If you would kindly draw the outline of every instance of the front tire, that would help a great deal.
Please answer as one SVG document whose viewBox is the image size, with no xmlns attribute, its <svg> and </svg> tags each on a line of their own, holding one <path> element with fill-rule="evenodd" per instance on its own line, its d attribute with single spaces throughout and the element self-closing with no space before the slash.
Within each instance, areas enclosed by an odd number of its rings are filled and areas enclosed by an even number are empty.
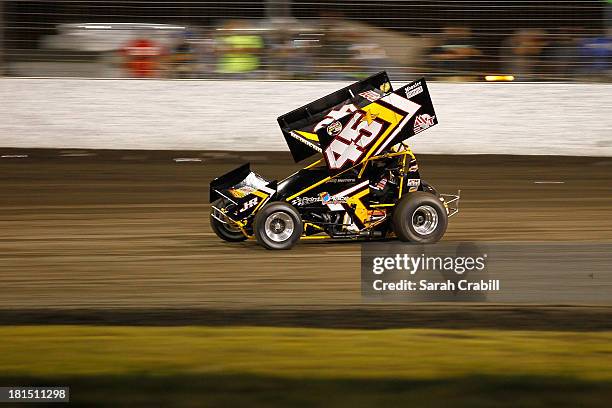
<svg viewBox="0 0 612 408">
<path fill-rule="evenodd" d="M 394 232 L 401 241 L 407 241 L 424 244 L 429 244 L 437 242 L 441 239 L 447 229 L 448 217 L 446 209 L 440 200 L 433 194 L 425 192 L 414 192 L 408 194 L 401 198 L 394 210 L 393 217 L 393 222 Z"/>
<path fill-rule="evenodd" d="M 284 250 L 289 249 L 298 241 L 303 231 L 303 224 L 299 212 L 291 205 L 285 202 L 277 201 L 267 205 L 257 213 L 254 222 L 254 229 L 256 238 L 258 243 L 268 249 Z"/>
<path fill-rule="evenodd" d="M 211 228 L 219 238 L 228 242 L 240 242 L 246 240 L 247 238 L 242 232 L 239 228 L 236 228 L 222 222 L 213 217 L 212 214 L 215 210 L 211 208 L 211 214 L 210 218 Z M 224 199 L 218 199 L 212 203 L 212 206 L 220 209 L 225 207 L 228 202 Z M 221 218 L 223 218 L 222 214 L 217 213 L 215 214 Z"/>
</svg>

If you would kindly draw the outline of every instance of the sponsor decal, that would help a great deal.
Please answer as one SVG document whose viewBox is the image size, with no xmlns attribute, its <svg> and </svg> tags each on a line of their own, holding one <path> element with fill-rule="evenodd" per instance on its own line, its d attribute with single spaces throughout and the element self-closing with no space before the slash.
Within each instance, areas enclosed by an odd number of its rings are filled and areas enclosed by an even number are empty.
<svg viewBox="0 0 612 408">
<path fill-rule="evenodd" d="M 338 121 L 333 121 L 327 128 L 327 132 L 330 136 L 334 136 L 341 132 L 342 130 L 342 124 Z"/>
<path fill-rule="evenodd" d="M 310 147 L 314 150 L 318 152 L 322 152 L 321 148 L 315 144 L 309 141 L 305 138 L 301 136 L 297 133 L 293 131 L 292 131 L 288 133 L 291 136 L 295 139 L 301 142 Z"/>
<path fill-rule="evenodd" d="M 416 134 L 421 132 L 434 125 L 434 121 L 435 117 L 428 114 L 421 114 L 415 118 L 414 127 L 414 133 Z"/>
<path fill-rule="evenodd" d="M 255 197 L 250 200 L 244 203 L 243 207 L 239 210 L 240 213 L 245 211 L 255 206 L 256 206 L 259 201 L 259 197 Z"/>
<path fill-rule="evenodd" d="M 365 91 L 358 94 L 371 102 L 373 102 L 377 100 L 381 97 L 376 91 L 372 90 L 367 90 L 369 91 Z"/>
<path fill-rule="evenodd" d="M 380 220 L 386 216 L 386 210 L 376 209 L 374 210 L 368 210 L 367 213 L 367 221 L 372 222 Z"/>
<path fill-rule="evenodd" d="M 420 81 L 406 88 L 406 97 L 409 99 L 423 92 L 423 89 Z"/>
<path fill-rule="evenodd" d="M 328 205 L 345 203 L 347 201 L 347 197 L 341 196 L 333 196 L 331 195 L 327 192 L 323 192 L 319 194 L 319 196 L 323 205 Z"/>
<path fill-rule="evenodd" d="M 407 182 L 407 186 L 412 187 L 418 187 L 420 184 L 420 179 L 408 179 Z"/>
<path fill-rule="evenodd" d="M 359 109 L 353 104 L 346 104 L 336 110 L 336 109 L 329 111 L 323 119 L 314 126 L 313 131 L 315 133 L 320 129 L 329 125 L 333 122 L 349 114 L 353 113 Z"/>
<path fill-rule="evenodd" d="M 331 183 L 344 183 L 355 182 L 355 179 L 353 178 L 335 178 L 337 179 L 332 179 L 328 181 Z"/>
<path fill-rule="evenodd" d="M 250 186 L 242 186 L 244 187 L 236 188 L 230 188 L 228 191 L 233 197 L 238 198 L 242 198 L 255 191 L 256 191 L 256 189 Z"/>
<path fill-rule="evenodd" d="M 388 180 L 386 178 L 382 178 L 376 185 L 375 188 L 380 190 L 384 189 L 386 185 Z"/>
<path fill-rule="evenodd" d="M 408 179 L 407 181 L 407 185 L 409 188 L 409 192 L 413 192 L 417 191 L 420 184 L 420 179 Z"/>
<path fill-rule="evenodd" d="M 418 170 L 418 164 L 414 164 L 410 165 L 410 166 L 408 170 L 410 172 L 417 172 Z"/>
<path fill-rule="evenodd" d="M 383 93 L 385 93 L 390 92 L 391 88 L 391 84 L 388 82 L 384 82 L 386 83 L 381 84 L 380 89 Z"/>
<path fill-rule="evenodd" d="M 291 201 L 291 205 L 298 206 L 304 206 L 313 204 L 319 202 L 321 202 L 321 197 L 298 197 Z"/>
</svg>

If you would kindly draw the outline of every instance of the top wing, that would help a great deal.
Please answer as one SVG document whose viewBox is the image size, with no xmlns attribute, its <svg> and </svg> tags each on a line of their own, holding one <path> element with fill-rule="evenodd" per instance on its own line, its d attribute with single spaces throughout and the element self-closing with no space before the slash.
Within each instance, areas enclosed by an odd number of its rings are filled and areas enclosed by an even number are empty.
<svg viewBox="0 0 612 408">
<path fill-rule="evenodd" d="M 370 157 L 387 153 L 391 147 L 438 123 L 425 80 L 421 79 L 409 84 L 335 120 L 325 128 L 318 129 L 317 133 L 321 149 L 329 170 L 333 174 L 344 170 L 366 160 Z"/>
<path fill-rule="evenodd" d="M 328 95 L 279 117 L 278 122 L 295 161 L 299 162 L 317 153 L 323 153 L 323 148 L 319 139 L 319 132 L 331 126 L 330 132 L 332 132 L 336 121 L 359 110 L 392 91 L 391 84 L 385 71 L 381 72 Z"/>
</svg>

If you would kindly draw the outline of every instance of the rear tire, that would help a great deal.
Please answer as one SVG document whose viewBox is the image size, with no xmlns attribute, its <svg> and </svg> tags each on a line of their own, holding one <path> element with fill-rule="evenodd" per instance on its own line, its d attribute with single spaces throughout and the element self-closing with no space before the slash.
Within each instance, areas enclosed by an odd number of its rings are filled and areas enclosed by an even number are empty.
<svg viewBox="0 0 612 408">
<path fill-rule="evenodd" d="M 211 208 L 211 214 L 210 219 L 211 227 L 217 236 L 223 240 L 230 242 L 240 242 L 245 240 L 248 238 L 237 228 L 233 228 L 227 224 L 225 224 L 216 219 L 212 215 L 214 209 Z M 213 202 L 212 205 L 213 206 L 220 209 L 225 207 L 227 200 L 221 198 Z"/>
<path fill-rule="evenodd" d="M 440 200 L 433 194 L 425 192 L 414 192 L 408 194 L 401 198 L 394 210 L 393 217 L 393 222 L 394 232 L 400 240 L 418 243 L 427 244 L 438 242 L 442 237 L 447 229 L 448 217 L 446 209 Z"/>
<path fill-rule="evenodd" d="M 254 221 L 254 231 L 258 243 L 268 249 L 284 250 L 289 249 L 298 241 L 303 231 L 303 224 L 299 212 L 291 205 L 285 202 L 277 201 L 267 205 L 258 212 Z"/>
</svg>

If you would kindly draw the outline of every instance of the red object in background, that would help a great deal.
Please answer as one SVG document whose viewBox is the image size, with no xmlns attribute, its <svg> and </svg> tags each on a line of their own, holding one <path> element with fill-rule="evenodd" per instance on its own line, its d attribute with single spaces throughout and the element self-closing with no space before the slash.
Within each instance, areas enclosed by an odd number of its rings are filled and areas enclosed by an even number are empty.
<svg viewBox="0 0 612 408">
<path fill-rule="evenodd" d="M 157 76 L 157 71 L 162 53 L 162 47 L 153 41 L 143 38 L 130 41 L 122 50 L 123 55 L 125 56 L 126 60 L 124 65 L 132 77 L 144 78 L 148 78 Z"/>
</svg>

